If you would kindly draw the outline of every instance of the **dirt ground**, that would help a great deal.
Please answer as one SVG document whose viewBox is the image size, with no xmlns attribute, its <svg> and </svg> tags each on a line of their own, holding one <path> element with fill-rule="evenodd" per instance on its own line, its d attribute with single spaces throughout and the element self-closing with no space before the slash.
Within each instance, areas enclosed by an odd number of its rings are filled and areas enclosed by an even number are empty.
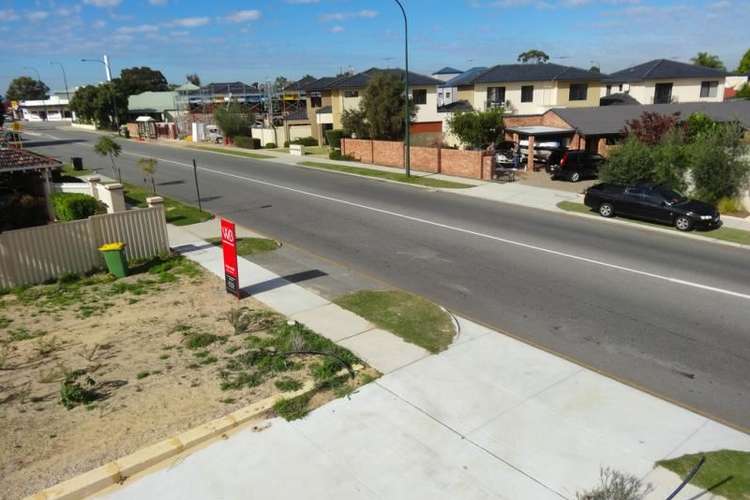
<svg viewBox="0 0 750 500">
<path fill-rule="evenodd" d="M 316 359 L 296 355 L 294 361 L 279 359 L 272 348 L 296 329 L 249 297 L 240 303 L 225 293 L 222 281 L 183 260 L 114 282 L 106 274 L 67 283 L 42 286 L 0 295 L 0 429 L 0 498 L 19 498 L 96 467 L 138 449 L 272 395 L 293 389 L 306 379 L 325 380 L 335 370 Z M 231 311 L 246 320 L 238 334 L 227 314 Z M 327 398 L 316 395 L 308 404 L 322 404 Z M 276 329 L 275 337 L 266 333 L 272 323 Z"/>
</svg>

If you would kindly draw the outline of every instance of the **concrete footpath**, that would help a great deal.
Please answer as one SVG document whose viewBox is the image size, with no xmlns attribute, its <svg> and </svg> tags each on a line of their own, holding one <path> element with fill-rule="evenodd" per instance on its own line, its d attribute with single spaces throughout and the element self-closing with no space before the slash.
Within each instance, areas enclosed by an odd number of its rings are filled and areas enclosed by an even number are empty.
<svg viewBox="0 0 750 500">
<path fill-rule="evenodd" d="M 461 318 L 456 318 L 460 332 L 449 349 L 433 356 L 329 302 L 299 284 L 294 276 L 282 277 L 240 257 L 240 287 L 268 305 L 348 348 L 385 374 L 350 396 L 329 403 L 298 422 L 271 419 L 269 428 L 261 432 L 244 430 L 106 494 L 106 498 L 203 499 L 255 498 L 272 499 L 304 498 L 319 499 L 472 499 L 495 498 L 518 499 L 574 498 L 577 492 L 597 486 L 601 466 L 637 475 L 657 488 L 648 498 L 663 499 L 679 482 L 677 475 L 653 466 L 656 460 L 696 452 L 728 448 L 750 451 L 750 436 L 586 369 L 497 332 Z M 172 247 L 216 274 L 223 275 L 220 249 L 203 241 L 219 234 L 216 220 L 201 224 L 169 230 Z M 678 498 L 688 499 L 703 493 L 690 485 Z M 240 229 L 240 236 L 253 234 Z M 715 498 L 707 492 L 702 499 Z"/>
</svg>

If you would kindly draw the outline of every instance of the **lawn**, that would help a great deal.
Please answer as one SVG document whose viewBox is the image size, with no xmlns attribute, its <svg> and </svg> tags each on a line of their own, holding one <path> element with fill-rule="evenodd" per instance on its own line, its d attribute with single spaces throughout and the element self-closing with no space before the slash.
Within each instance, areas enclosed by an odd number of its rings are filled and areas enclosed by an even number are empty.
<svg viewBox="0 0 750 500">
<path fill-rule="evenodd" d="M 702 455 L 706 457 L 705 463 L 690 482 L 701 488 L 709 490 L 714 494 L 723 496 L 730 500 L 750 500 L 750 452 L 730 450 L 721 450 L 712 452 L 686 455 L 670 460 L 658 461 L 657 465 L 664 467 L 676 473 L 684 479 L 688 473 L 699 461 Z"/>
<path fill-rule="evenodd" d="M 415 295 L 399 291 L 360 291 L 337 298 L 334 302 L 340 306 L 361 316 L 381 328 L 389 331 L 409 342 L 418 345 L 433 353 L 441 352 L 451 344 L 456 332 L 451 318 L 444 310 L 427 300 Z"/>
<path fill-rule="evenodd" d="M 62 171 L 62 175 L 66 176 L 79 177 L 93 174 L 93 171 L 88 169 L 74 170 L 73 165 L 67 163 L 63 165 Z"/>
<path fill-rule="evenodd" d="M 410 184 L 438 188 L 468 188 L 473 187 L 472 185 L 443 180 L 422 176 L 407 176 L 404 174 L 338 164 L 308 161 L 299 163 L 300 165 L 359 175 L 400 182 Z"/>
<path fill-rule="evenodd" d="M 275 158 L 274 156 L 261 154 L 243 150 L 235 148 L 213 147 L 209 146 L 199 146 L 189 145 L 188 148 L 203 150 L 250 158 L 257 159 L 270 159 Z"/>
<path fill-rule="evenodd" d="M 104 273 L 87 276 L 65 275 L 56 283 L 6 290 L 0 293 L 0 413 L 3 431 L 0 435 L 0 476 L 2 480 L 2 498 L 22 498 L 36 491 L 267 398 L 279 400 L 275 413 L 287 419 L 302 418 L 313 408 L 347 394 L 378 375 L 350 352 L 301 325 L 269 310 L 253 298 L 238 300 L 225 292 L 223 281 L 183 257 L 171 256 L 132 264 L 133 274 L 120 280 Z M 313 386 L 312 391 L 285 400 L 285 395 L 306 386 Z"/>
<path fill-rule="evenodd" d="M 725 227 L 708 231 L 704 230 L 695 230 L 689 234 L 695 234 L 703 237 L 747 245 L 750 245 L 750 231 L 746 231 L 738 229 Z M 564 201 L 557 204 L 557 207 L 566 211 L 578 213 L 587 214 L 598 217 L 598 214 L 582 204 L 568 201 Z M 638 220 L 622 218 L 617 219 L 630 222 L 636 224 L 674 230 L 676 233 L 678 230 L 672 227 L 666 225 L 656 224 Z"/>
<path fill-rule="evenodd" d="M 281 245 L 276 241 L 271 239 L 259 238 L 252 238 L 246 237 L 244 238 L 238 238 L 236 242 L 237 248 L 237 254 L 241 256 L 250 256 L 278 249 Z M 216 246 L 221 246 L 221 238 L 211 238 L 206 241 Z"/>
<path fill-rule="evenodd" d="M 167 222 L 179 226 L 193 224 L 206 221 L 212 219 L 213 215 L 206 211 L 202 211 L 196 207 L 191 206 L 160 194 L 155 195 L 146 189 L 130 184 L 124 182 L 125 201 L 130 205 L 142 208 L 147 207 L 146 198 L 153 196 L 160 196 L 164 199 L 164 203 Z"/>
</svg>

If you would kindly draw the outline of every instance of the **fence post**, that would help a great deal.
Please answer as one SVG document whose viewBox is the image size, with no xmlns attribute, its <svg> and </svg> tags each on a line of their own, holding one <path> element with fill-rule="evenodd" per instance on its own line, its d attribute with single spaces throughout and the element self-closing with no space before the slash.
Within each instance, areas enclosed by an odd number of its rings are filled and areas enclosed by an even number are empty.
<svg viewBox="0 0 750 500">
<path fill-rule="evenodd" d="M 164 205 L 163 206 L 164 200 L 161 196 L 146 197 L 146 201 L 149 208 L 159 208 L 159 216 L 160 222 L 158 230 L 161 241 L 163 247 L 169 248 L 169 241 L 166 223 L 166 215 Z"/>
<path fill-rule="evenodd" d="M 89 184 L 90 195 L 94 197 L 95 199 L 99 200 L 98 184 L 100 183 L 101 179 L 99 176 L 93 176 L 86 179 Z"/>
</svg>

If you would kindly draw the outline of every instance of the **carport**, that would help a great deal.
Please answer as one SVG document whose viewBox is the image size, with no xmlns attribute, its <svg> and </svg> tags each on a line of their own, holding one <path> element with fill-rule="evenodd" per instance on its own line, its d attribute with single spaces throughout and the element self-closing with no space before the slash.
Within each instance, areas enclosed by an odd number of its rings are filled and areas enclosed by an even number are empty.
<svg viewBox="0 0 750 500">
<path fill-rule="evenodd" d="M 549 126 L 536 125 L 532 126 L 524 126 L 510 127 L 506 129 L 506 134 L 512 134 L 512 140 L 518 147 L 523 140 L 528 141 L 527 164 L 527 172 L 533 172 L 535 164 L 535 146 L 549 142 L 555 142 L 559 143 L 560 147 L 565 147 L 570 140 L 575 134 L 575 129 Z"/>
</svg>

